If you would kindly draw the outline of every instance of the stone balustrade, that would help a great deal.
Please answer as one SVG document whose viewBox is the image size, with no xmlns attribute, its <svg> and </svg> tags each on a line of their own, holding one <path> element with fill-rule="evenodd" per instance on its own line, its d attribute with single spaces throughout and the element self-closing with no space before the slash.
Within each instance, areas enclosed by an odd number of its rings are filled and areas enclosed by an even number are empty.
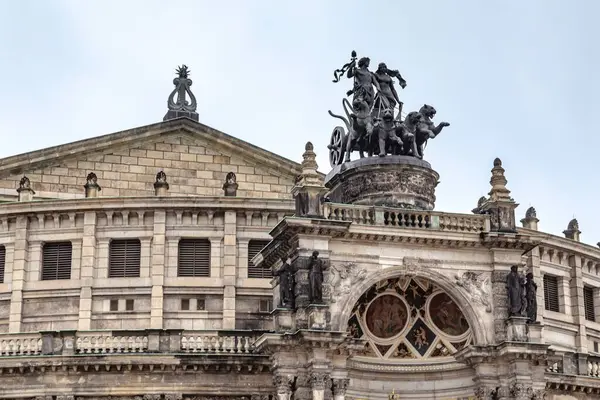
<svg viewBox="0 0 600 400">
<path fill-rule="evenodd" d="M 588 357 L 587 362 L 587 375 L 593 377 L 600 377 L 600 357 Z"/>
<path fill-rule="evenodd" d="M 240 354 L 244 353 L 248 354 L 253 352 L 254 348 L 253 344 L 259 335 L 252 335 L 248 336 L 233 333 L 227 336 L 219 335 L 214 333 L 210 334 L 200 331 L 196 332 L 185 332 L 181 339 L 181 348 L 182 352 L 191 353 L 236 353 Z"/>
<path fill-rule="evenodd" d="M 550 357 L 546 360 L 546 372 L 558 373 L 562 373 L 563 371 L 563 362 L 562 358 Z"/>
<path fill-rule="evenodd" d="M 83 354 L 99 354 L 122 353 L 142 353 L 148 351 L 148 335 L 144 333 L 138 334 L 113 336 L 104 332 L 97 333 L 85 333 L 77 334 L 76 343 L 76 353 Z"/>
<path fill-rule="evenodd" d="M 60 355 L 87 354 L 92 355 L 101 354 L 152 353 L 160 352 L 169 353 L 216 354 L 249 354 L 254 352 L 254 341 L 260 336 L 261 332 L 237 331 L 201 331 L 161 330 L 149 329 L 136 331 L 54 331 L 34 333 L 0 334 L 0 357 L 28 356 L 37 355 Z"/>
<path fill-rule="evenodd" d="M 475 233 L 489 231 L 489 217 L 486 215 L 479 215 L 444 213 L 431 211 L 403 210 L 385 207 L 353 205 L 330 203 L 324 203 L 324 217 L 330 220 L 350 221 L 358 225 L 367 225 L 397 227 L 402 228 L 425 229 L 460 232 L 471 232 Z"/>
<path fill-rule="evenodd" d="M 42 336 L 38 333 L 25 333 L 19 334 L 0 335 L 0 357 L 9 356 L 27 356 L 40 354 L 42 350 Z"/>
</svg>

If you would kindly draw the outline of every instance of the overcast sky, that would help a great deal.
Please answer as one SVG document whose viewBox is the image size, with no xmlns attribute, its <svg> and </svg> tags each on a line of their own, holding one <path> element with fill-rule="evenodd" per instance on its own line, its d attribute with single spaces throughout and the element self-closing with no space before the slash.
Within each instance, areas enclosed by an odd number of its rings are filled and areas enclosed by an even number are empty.
<svg viewBox="0 0 600 400">
<path fill-rule="evenodd" d="M 150 0 L 49 1 L 0 0 L 0 158 L 6 156 L 158 122 L 164 116 L 176 65 L 184 63 L 190 67 L 202 123 L 299 162 L 306 141 L 314 142 L 321 171 L 329 172 L 327 144 L 336 121 L 326 111 L 341 112 L 341 99 L 352 84 L 348 79 L 332 84 L 333 70 L 348 61 L 351 50 L 371 58 L 373 68 L 381 61 L 400 71 L 409 85 L 399 93 L 407 111 L 417 110 L 425 102 L 437 108 L 437 121 L 448 121 L 452 125 L 428 145 L 426 158 L 441 176 L 437 192 L 436 210 L 468 213 L 488 190 L 493 158 L 501 157 L 512 195 L 519 204 L 517 216 L 519 220 L 531 204 L 537 209 L 541 230 L 560 235 L 574 215 L 579 221 L 584 242 L 595 245 L 600 239 L 600 220 L 597 209 L 600 132 L 597 126 L 600 56 L 598 49 L 600 4 L 597 0 L 560 1 L 544 0 L 366 1 L 284 0 L 197 1 L 173 2 Z"/>
</svg>

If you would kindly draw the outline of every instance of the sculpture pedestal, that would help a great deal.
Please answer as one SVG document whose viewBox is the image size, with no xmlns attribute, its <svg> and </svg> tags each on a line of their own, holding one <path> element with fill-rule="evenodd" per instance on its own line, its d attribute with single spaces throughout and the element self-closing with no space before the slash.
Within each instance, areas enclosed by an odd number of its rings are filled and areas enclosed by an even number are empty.
<svg viewBox="0 0 600 400">
<path fill-rule="evenodd" d="M 329 313 L 329 307 L 324 304 L 310 304 L 307 308 L 306 312 L 308 316 L 308 328 L 316 330 L 323 330 L 327 329 Z"/>
<path fill-rule="evenodd" d="M 439 174 L 433 170 L 428 162 L 409 156 L 388 156 L 384 157 L 367 157 L 336 166 L 327 175 L 325 179 L 325 186 L 330 190 L 329 197 L 332 202 L 337 203 L 363 205 L 383 206 L 406 209 L 425 210 L 433 210 L 435 203 L 435 188 L 438 184 Z"/>
<path fill-rule="evenodd" d="M 527 329 L 529 341 L 533 343 L 539 343 L 544 344 L 542 332 L 543 330 L 543 325 L 542 325 L 538 322 L 534 323 L 527 324 Z"/>
<path fill-rule="evenodd" d="M 527 324 L 528 318 L 519 316 L 510 316 L 507 321 L 507 340 L 515 342 L 528 342 L 528 335 Z"/>
<path fill-rule="evenodd" d="M 289 309 L 281 308 L 277 308 L 272 311 L 273 318 L 274 324 L 274 328 L 276 332 L 287 332 L 295 330 L 295 323 L 293 314 L 293 310 Z"/>
</svg>

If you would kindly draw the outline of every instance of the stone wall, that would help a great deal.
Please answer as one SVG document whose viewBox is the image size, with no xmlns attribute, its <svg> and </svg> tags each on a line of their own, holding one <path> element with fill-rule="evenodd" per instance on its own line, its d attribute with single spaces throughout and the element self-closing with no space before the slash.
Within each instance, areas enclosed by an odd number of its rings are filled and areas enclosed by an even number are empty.
<svg viewBox="0 0 600 400">
<path fill-rule="evenodd" d="M 135 145 L 111 148 L 98 153 L 88 153 L 58 158 L 39 166 L 14 173 L 0 171 L 0 197 L 9 198 L 15 197 L 19 181 L 24 174 L 29 178 L 38 198 L 75 198 L 84 196 L 85 178 L 90 171 L 96 173 L 101 189 L 100 196 L 146 196 L 154 194 L 154 184 L 157 173 L 162 170 L 167 174 L 170 195 L 209 196 L 223 195 L 222 187 L 227 173 L 234 172 L 237 178 L 238 188 L 237 195 L 241 197 L 270 198 L 289 199 L 294 177 L 292 175 L 257 165 L 225 150 L 219 149 L 196 137 L 183 133 L 174 133 L 159 136 L 153 141 L 140 142 Z"/>
</svg>

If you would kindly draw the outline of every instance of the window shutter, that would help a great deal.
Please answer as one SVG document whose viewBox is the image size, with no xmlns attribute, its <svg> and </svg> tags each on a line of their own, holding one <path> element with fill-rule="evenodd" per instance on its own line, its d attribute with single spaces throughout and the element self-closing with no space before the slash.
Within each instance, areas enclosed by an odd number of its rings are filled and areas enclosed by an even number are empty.
<svg viewBox="0 0 600 400">
<path fill-rule="evenodd" d="M 4 246 L 0 246 L 0 283 L 4 283 L 5 264 L 6 252 L 5 248 Z"/>
<path fill-rule="evenodd" d="M 72 246 L 71 242 L 55 242 L 51 243 L 44 243 L 42 251 L 42 280 L 47 280 L 70 279 L 71 275 L 72 250 Z"/>
<path fill-rule="evenodd" d="M 594 289 L 590 287 L 584 287 L 584 300 L 585 316 L 586 320 L 595 321 L 595 317 L 594 296 Z"/>
<path fill-rule="evenodd" d="M 109 248 L 109 272 L 108 277 L 111 278 L 134 277 L 140 277 L 141 242 L 137 239 L 120 239 L 118 240 L 111 240 Z"/>
<path fill-rule="evenodd" d="M 182 239 L 179 241 L 178 262 L 178 277 L 210 277 L 210 266 L 211 250 L 210 241 L 207 239 Z"/>
<path fill-rule="evenodd" d="M 262 250 L 269 242 L 265 240 L 250 240 L 248 246 L 248 278 L 272 278 L 272 272 L 270 268 L 266 267 L 257 267 L 252 263 L 251 259 Z"/>
<path fill-rule="evenodd" d="M 557 277 L 549 275 L 544 275 L 543 281 L 544 287 L 544 295 L 545 309 L 550 311 L 559 312 L 559 296 L 558 285 L 559 281 Z"/>
</svg>

